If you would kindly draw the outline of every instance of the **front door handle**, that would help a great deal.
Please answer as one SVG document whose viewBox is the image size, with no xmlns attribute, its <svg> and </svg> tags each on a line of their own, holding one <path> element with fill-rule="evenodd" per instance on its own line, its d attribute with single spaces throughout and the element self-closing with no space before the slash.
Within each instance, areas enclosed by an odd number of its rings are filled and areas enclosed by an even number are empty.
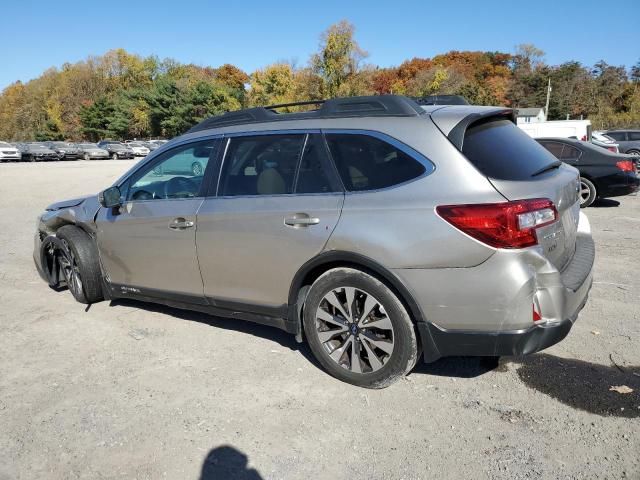
<svg viewBox="0 0 640 480">
<path fill-rule="evenodd" d="M 193 221 L 189 221 L 182 217 L 179 217 L 174 219 L 169 223 L 168 227 L 173 230 L 184 230 L 190 228 L 191 228 L 195 225 Z"/>
<path fill-rule="evenodd" d="M 320 219 L 316 217 L 311 217 L 305 213 L 298 213 L 289 217 L 285 217 L 284 221 L 285 225 L 296 227 L 308 226 L 315 225 L 320 223 Z"/>
</svg>

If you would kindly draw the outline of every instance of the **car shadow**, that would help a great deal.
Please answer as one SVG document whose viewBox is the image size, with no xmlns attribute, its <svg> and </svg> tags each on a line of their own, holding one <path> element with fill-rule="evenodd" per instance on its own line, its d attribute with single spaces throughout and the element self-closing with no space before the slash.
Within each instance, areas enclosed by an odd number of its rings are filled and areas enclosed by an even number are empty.
<svg viewBox="0 0 640 480">
<path fill-rule="evenodd" d="M 606 198 L 601 198 L 603 199 L 598 199 L 590 206 L 597 208 L 608 208 L 621 206 L 619 201 Z"/>
<path fill-rule="evenodd" d="M 277 328 L 243 320 L 219 317 L 196 311 L 180 309 L 163 305 L 131 299 L 114 299 L 110 301 L 109 307 L 127 306 L 144 310 L 149 312 L 160 313 L 184 320 L 205 324 L 215 328 L 225 329 L 270 340 L 289 350 L 300 352 L 307 360 L 319 369 L 322 369 L 313 355 L 306 342 L 298 343 L 293 335 Z"/>
<path fill-rule="evenodd" d="M 597 364 L 575 359 L 567 359 L 543 353 L 507 361 L 517 365 L 517 374 L 524 384 L 561 402 L 568 406 L 602 416 L 612 416 L 630 418 L 640 417 L 640 366 L 610 366 Z M 628 393 L 620 393 L 609 389 L 622 386 L 629 387 L 632 391 Z"/>
<path fill-rule="evenodd" d="M 476 378 L 492 371 L 505 371 L 504 367 L 501 365 L 498 357 L 445 357 L 434 362 L 426 364 L 420 361 L 413 370 L 411 374 L 423 374 L 435 376 L 463 378 Z"/>
<path fill-rule="evenodd" d="M 231 446 L 224 445 L 215 448 L 210 451 L 203 463 L 199 480 L 224 480 L 228 479 L 233 480 L 262 480 L 263 478 L 258 471 L 252 468 L 248 468 L 248 459 L 247 455 Z"/>
</svg>

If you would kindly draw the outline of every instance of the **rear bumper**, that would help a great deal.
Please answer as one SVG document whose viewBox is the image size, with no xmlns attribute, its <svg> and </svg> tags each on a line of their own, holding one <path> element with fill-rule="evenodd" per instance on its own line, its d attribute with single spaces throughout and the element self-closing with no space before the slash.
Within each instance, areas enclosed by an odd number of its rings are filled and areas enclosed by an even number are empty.
<svg viewBox="0 0 640 480">
<path fill-rule="evenodd" d="M 637 192 L 640 187 L 640 178 L 634 173 L 619 173 L 607 176 L 598 180 L 598 198 L 608 198 L 627 195 Z"/>
<path fill-rule="evenodd" d="M 434 361 L 441 357 L 462 355 L 481 356 L 521 355 L 533 353 L 548 347 L 565 338 L 586 302 L 592 283 L 595 248 L 586 216 L 581 213 L 574 256 L 561 272 L 557 270 L 536 248 L 513 251 L 498 251 L 486 261 L 476 267 L 447 269 L 416 269 L 395 271 L 410 291 L 420 308 L 423 320 L 417 324 L 423 347 L 425 361 Z M 533 322 L 532 308 L 535 302 L 542 317 L 541 321 Z"/>
<path fill-rule="evenodd" d="M 429 363 L 441 357 L 452 356 L 518 356 L 531 354 L 549 347 L 563 340 L 569 333 L 580 312 L 586 303 L 592 283 L 591 276 L 584 286 L 584 294 L 578 295 L 583 299 L 573 315 L 559 322 L 553 322 L 536 325 L 524 330 L 495 332 L 474 332 L 446 331 L 430 323 L 419 323 L 418 328 L 423 345 L 431 345 L 432 351 L 425 349 L 424 360 Z"/>
</svg>

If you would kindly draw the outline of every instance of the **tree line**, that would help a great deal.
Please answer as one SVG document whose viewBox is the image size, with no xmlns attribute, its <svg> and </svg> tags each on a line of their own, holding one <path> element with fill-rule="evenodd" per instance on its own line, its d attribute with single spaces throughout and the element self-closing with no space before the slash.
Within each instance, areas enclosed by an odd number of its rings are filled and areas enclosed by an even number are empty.
<svg viewBox="0 0 640 480">
<path fill-rule="evenodd" d="M 26 83 L 16 82 L 5 88 L 0 95 L 0 140 L 69 140 L 115 138 L 172 137 L 182 133 L 204 118 L 240 108 L 344 96 L 385 94 L 392 93 L 419 97 L 436 94 L 456 94 L 464 96 L 470 103 L 482 105 L 503 105 L 516 108 L 544 106 L 549 78 L 552 86 L 549 119 L 590 118 L 595 128 L 640 127 L 640 61 L 630 68 L 609 65 L 603 60 L 590 67 L 573 60 L 553 67 L 544 62 L 544 52 L 529 44 L 518 45 L 513 52 L 452 51 L 429 58 L 412 58 L 395 67 L 381 68 L 366 62 L 368 55 L 355 40 L 353 24 L 343 21 L 329 27 L 321 36 L 318 50 L 303 67 L 287 62 L 277 62 L 248 74 L 235 66 L 226 64 L 216 68 L 180 63 L 171 59 L 162 60 L 155 56 L 141 57 L 119 49 L 73 64 L 47 70 L 41 76 Z"/>
</svg>

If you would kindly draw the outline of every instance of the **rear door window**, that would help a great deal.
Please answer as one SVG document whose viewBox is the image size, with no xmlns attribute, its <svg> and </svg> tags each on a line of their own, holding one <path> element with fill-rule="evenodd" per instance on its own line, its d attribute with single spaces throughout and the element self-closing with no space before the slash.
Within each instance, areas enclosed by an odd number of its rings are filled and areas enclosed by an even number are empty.
<svg viewBox="0 0 640 480">
<path fill-rule="evenodd" d="M 469 161 L 485 176 L 499 180 L 528 180 L 535 174 L 557 161 L 551 153 L 509 120 L 494 120 L 472 125 L 465 133 L 462 151 Z"/>
<path fill-rule="evenodd" d="M 228 196 L 276 195 L 293 193 L 296 169 L 304 144 L 305 134 L 271 134 L 269 135 L 243 136 L 230 138 L 221 176 L 219 195 Z"/>
<path fill-rule="evenodd" d="M 626 139 L 626 133 L 624 132 L 610 132 L 606 134 L 614 139 L 614 140 L 619 141 L 625 141 Z"/>
<path fill-rule="evenodd" d="M 323 143 L 322 138 L 319 134 L 310 134 L 307 138 L 298 170 L 295 192 L 300 194 L 313 193 L 325 193 L 341 191 L 340 184 L 331 168 L 330 162 L 327 156 L 326 149 Z"/>
<path fill-rule="evenodd" d="M 628 132 L 628 135 L 629 141 L 640 141 L 640 132 Z"/>
<path fill-rule="evenodd" d="M 565 145 L 563 150 L 562 153 L 561 160 L 570 161 L 576 161 L 580 158 L 581 154 L 581 152 L 579 149 L 569 145 Z"/>
<path fill-rule="evenodd" d="M 352 133 L 326 133 L 325 136 L 331 155 L 346 189 L 350 191 L 364 191 L 385 188 L 400 184 L 423 175 L 427 169 L 424 165 L 402 148 L 374 136 L 366 134 Z"/>
<path fill-rule="evenodd" d="M 557 158 L 559 159 L 563 157 L 562 156 L 564 145 L 560 143 L 556 142 L 541 141 L 540 144 Z"/>
</svg>

